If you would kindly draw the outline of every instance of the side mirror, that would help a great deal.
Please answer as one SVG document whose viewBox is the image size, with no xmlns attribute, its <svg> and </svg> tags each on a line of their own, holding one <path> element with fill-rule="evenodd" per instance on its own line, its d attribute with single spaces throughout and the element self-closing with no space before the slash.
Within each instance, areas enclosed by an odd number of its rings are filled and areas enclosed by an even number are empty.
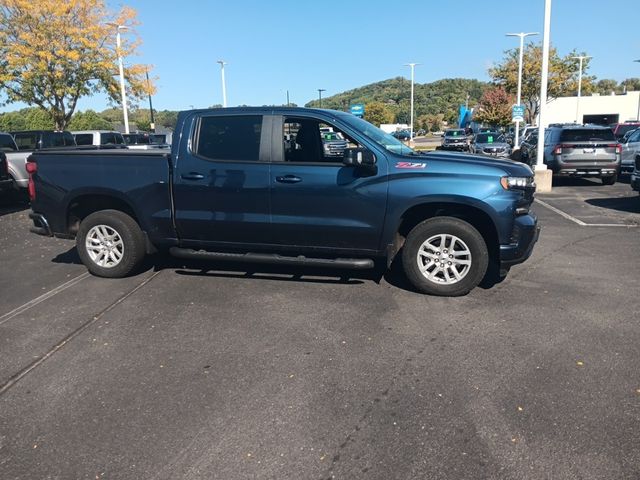
<svg viewBox="0 0 640 480">
<path fill-rule="evenodd" d="M 375 155 L 370 151 L 364 148 L 346 148 L 344 151 L 343 165 L 348 166 L 357 167 L 366 166 L 375 166 L 376 162 Z"/>
</svg>

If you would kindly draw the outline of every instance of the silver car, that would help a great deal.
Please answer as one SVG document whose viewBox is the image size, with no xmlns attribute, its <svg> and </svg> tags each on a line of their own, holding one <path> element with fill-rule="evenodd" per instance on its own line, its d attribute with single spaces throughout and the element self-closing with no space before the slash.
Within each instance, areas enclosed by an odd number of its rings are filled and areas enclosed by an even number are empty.
<svg viewBox="0 0 640 480">
<path fill-rule="evenodd" d="M 631 132 L 622 143 L 621 164 L 621 173 L 632 173 L 634 169 L 635 158 L 637 154 L 640 154 L 640 128 Z"/>
<path fill-rule="evenodd" d="M 509 157 L 511 153 L 511 147 L 504 136 L 498 132 L 486 132 L 482 133 L 479 133 L 474 136 L 470 144 L 470 152 L 472 153 L 504 158 Z"/>
</svg>

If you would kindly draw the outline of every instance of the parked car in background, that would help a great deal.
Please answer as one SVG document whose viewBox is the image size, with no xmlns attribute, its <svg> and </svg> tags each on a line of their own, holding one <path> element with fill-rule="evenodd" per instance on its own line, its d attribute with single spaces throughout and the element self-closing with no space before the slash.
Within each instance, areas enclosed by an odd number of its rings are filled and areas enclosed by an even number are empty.
<svg viewBox="0 0 640 480">
<path fill-rule="evenodd" d="M 325 156 L 332 157 L 341 157 L 344 155 L 344 151 L 347 147 L 348 143 L 342 136 L 339 132 L 328 131 L 326 132 L 321 132 L 321 138 L 324 152 Z"/>
<path fill-rule="evenodd" d="M 120 132 L 104 130 L 89 130 L 85 131 L 71 131 L 77 146 L 95 146 L 117 148 L 126 148 L 126 146 L 124 138 Z"/>
<path fill-rule="evenodd" d="M 75 148 L 75 141 L 71 133 L 67 131 L 60 132 L 60 131 L 35 130 L 31 131 L 19 131 L 10 133 L 14 140 L 16 147 L 16 151 L 6 153 L 7 158 L 9 165 L 9 172 L 17 188 L 28 188 L 28 174 L 26 170 L 26 165 L 27 159 L 32 152 L 45 149 L 53 148 L 70 147 Z"/>
<path fill-rule="evenodd" d="M 409 130 L 399 130 L 392 133 L 392 135 L 396 138 L 400 140 L 408 140 L 411 138 L 411 134 Z"/>
<path fill-rule="evenodd" d="M 467 151 L 469 149 L 469 145 L 467 137 L 464 129 L 447 129 L 444 133 L 441 144 L 440 149 L 445 150 Z"/>
<path fill-rule="evenodd" d="M 634 165 L 634 169 L 630 177 L 630 184 L 632 189 L 640 193 L 640 154 L 635 156 Z"/>
<path fill-rule="evenodd" d="M 631 122 L 617 123 L 610 126 L 616 139 L 620 141 L 624 136 L 628 132 L 640 128 L 640 122 L 636 122 L 630 121 Z"/>
<path fill-rule="evenodd" d="M 4 194 L 10 191 L 14 190 L 14 184 L 9 174 L 8 163 L 5 152 L 0 150 L 0 194 Z"/>
<path fill-rule="evenodd" d="M 538 128 L 530 130 L 526 136 L 521 139 L 520 148 L 512 151 L 511 158 L 515 160 L 520 161 L 530 166 L 532 166 L 536 161 L 535 153 L 531 152 L 537 148 L 538 134 Z"/>
<path fill-rule="evenodd" d="M 486 155 L 497 157 L 506 158 L 510 156 L 511 152 L 511 148 L 504 136 L 498 132 L 488 132 L 484 133 L 479 133 L 474 136 L 470 142 L 469 149 L 471 153 Z"/>
<path fill-rule="evenodd" d="M 575 176 L 600 178 L 604 185 L 613 185 L 617 180 L 621 164 L 621 146 L 616 140 L 611 128 L 593 125 L 565 125 L 561 126 L 551 126 L 545 130 L 544 149 L 544 162 L 555 176 Z M 529 158 L 535 159 L 537 155 L 537 140 L 528 153 Z"/>
<path fill-rule="evenodd" d="M 129 149 L 147 150 L 152 149 L 169 149 L 171 146 L 165 143 L 160 143 L 158 138 L 157 138 L 152 134 L 144 132 L 135 132 L 137 133 L 123 134 L 124 139 L 126 144 Z"/>
<path fill-rule="evenodd" d="M 640 128 L 630 131 L 625 134 L 627 140 L 621 143 L 622 148 L 621 159 L 621 173 L 626 174 L 632 173 L 634 169 L 636 155 L 640 154 Z"/>
</svg>

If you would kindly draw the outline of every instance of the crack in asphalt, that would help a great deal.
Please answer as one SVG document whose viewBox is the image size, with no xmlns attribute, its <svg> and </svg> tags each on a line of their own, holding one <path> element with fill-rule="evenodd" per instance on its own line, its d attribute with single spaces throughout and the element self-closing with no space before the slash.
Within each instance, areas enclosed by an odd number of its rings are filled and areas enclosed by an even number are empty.
<svg viewBox="0 0 640 480">
<path fill-rule="evenodd" d="M 9 378 L 5 383 L 0 385 L 0 397 L 13 386 L 35 369 L 41 365 L 49 358 L 72 340 L 94 324 L 107 313 L 123 302 L 132 295 L 145 286 L 152 280 L 162 272 L 162 270 L 158 270 L 144 280 L 132 289 L 107 306 L 77 328 L 67 335 L 51 349 L 24 368 Z"/>
</svg>

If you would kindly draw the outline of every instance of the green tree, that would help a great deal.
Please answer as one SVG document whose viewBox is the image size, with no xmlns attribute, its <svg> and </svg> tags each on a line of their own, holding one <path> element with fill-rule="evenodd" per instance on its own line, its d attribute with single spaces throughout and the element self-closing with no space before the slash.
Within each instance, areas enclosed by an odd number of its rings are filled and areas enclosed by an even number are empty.
<svg viewBox="0 0 640 480">
<path fill-rule="evenodd" d="M 531 43 L 526 45 L 523 54 L 522 97 L 522 102 L 526 108 L 525 120 L 531 124 L 539 112 L 539 98 L 541 79 L 542 47 Z M 555 48 L 551 48 L 549 58 L 548 98 L 555 98 L 562 96 L 577 95 L 578 71 L 578 60 L 572 57 L 586 54 L 573 51 L 561 58 Z M 518 65 L 518 49 L 506 50 L 502 61 L 489 69 L 489 74 L 497 85 L 501 85 L 510 94 L 515 95 L 517 91 Z M 585 59 L 583 63 L 582 94 L 587 94 L 592 92 L 594 77 L 587 75 L 590 59 Z"/>
<path fill-rule="evenodd" d="M 393 123 L 394 119 L 394 115 L 392 110 L 388 106 L 383 103 L 379 102 L 372 102 L 365 105 L 364 119 L 372 124 L 377 126 L 388 123 Z"/>
<path fill-rule="evenodd" d="M 83 112 L 76 112 L 69 123 L 68 128 L 70 130 L 113 130 L 113 124 L 91 109 Z"/>
<path fill-rule="evenodd" d="M 136 34 L 130 30 L 123 38 L 119 49 L 115 44 L 115 28 L 108 23 L 131 26 L 135 24 L 135 11 L 125 6 L 117 15 L 108 11 L 103 0 L 74 0 L 70 1 L 50 0 L 1 0 L 0 9 L 0 90 L 3 94 L 5 103 L 20 102 L 36 106 L 48 113 L 57 129 L 63 130 L 71 120 L 79 99 L 98 92 L 104 92 L 115 101 L 119 96 L 118 80 L 113 76 L 117 69 L 118 53 L 125 58 L 134 55 L 138 44 L 137 40 L 129 41 Z M 134 99 L 146 94 L 154 87 L 148 87 L 145 77 L 147 66 L 131 64 L 125 67 L 125 77 L 128 84 L 127 92 Z"/>
<path fill-rule="evenodd" d="M 603 79 L 598 81 L 595 85 L 595 91 L 601 95 L 609 95 L 613 92 L 617 93 L 621 93 L 622 89 L 616 80 L 612 79 Z"/>
<path fill-rule="evenodd" d="M 640 78 L 630 78 L 622 81 L 620 84 L 627 91 L 636 91 L 640 90 Z"/>
<path fill-rule="evenodd" d="M 502 87 L 495 87 L 485 91 L 478 105 L 474 111 L 473 117 L 474 121 L 487 125 L 496 126 L 506 126 L 510 124 L 511 120 L 511 107 L 514 102 L 514 97 L 510 96 Z"/>
</svg>

